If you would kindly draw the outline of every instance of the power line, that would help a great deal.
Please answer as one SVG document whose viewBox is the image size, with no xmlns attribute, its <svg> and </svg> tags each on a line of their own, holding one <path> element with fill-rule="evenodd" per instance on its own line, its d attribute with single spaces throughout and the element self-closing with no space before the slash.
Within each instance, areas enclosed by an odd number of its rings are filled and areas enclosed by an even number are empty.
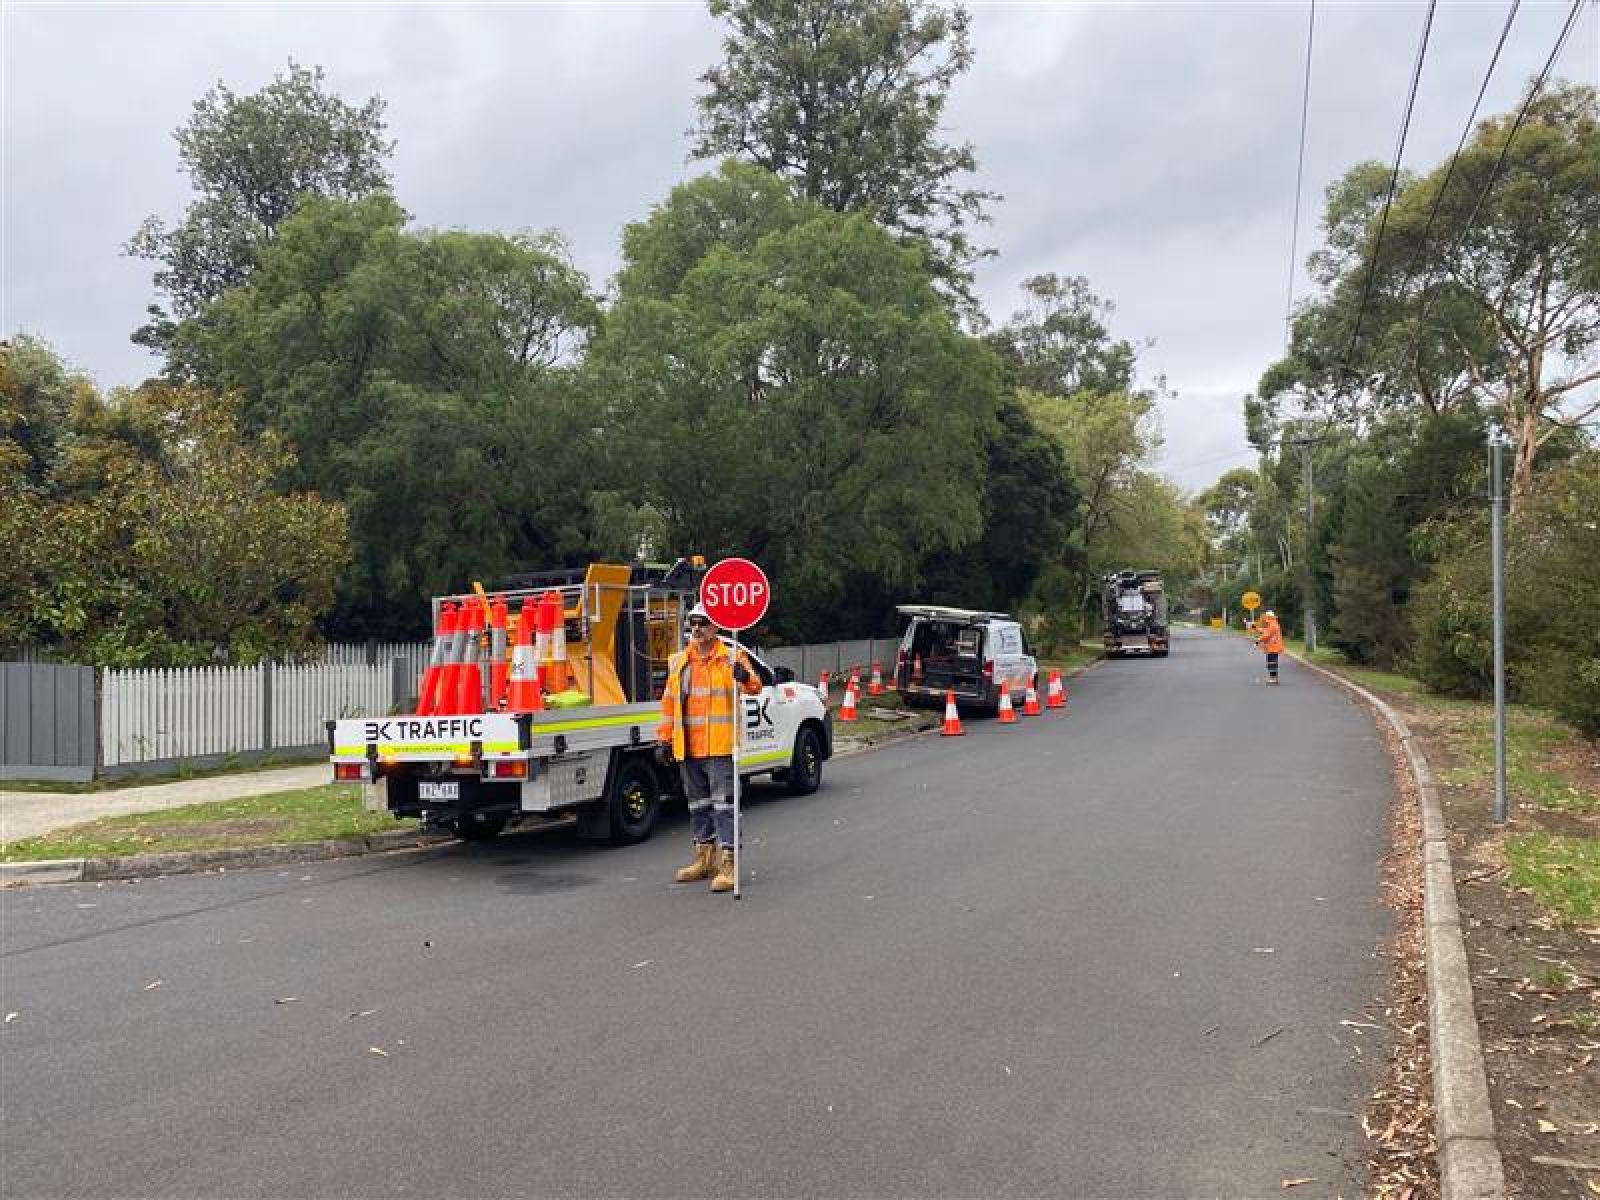
<svg viewBox="0 0 1600 1200">
<path fill-rule="evenodd" d="M 1495 48 L 1460 138 L 1447 166 L 1444 178 L 1434 197 L 1418 246 L 1410 262 L 1398 293 L 1402 298 L 1421 260 L 1443 198 L 1447 191 L 1460 156 L 1474 126 L 1476 118 L 1520 5 L 1521 0 L 1512 0 Z"/>
<path fill-rule="evenodd" d="M 1296 267 L 1298 233 L 1300 221 L 1304 162 L 1312 69 L 1315 20 L 1315 0 L 1310 0 L 1298 155 L 1293 224 L 1291 234 L 1285 322 L 1285 352 L 1290 348 L 1293 298 Z"/>
<path fill-rule="evenodd" d="M 1488 196 L 1498 179 L 1510 148 L 1534 101 L 1538 97 L 1574 26 L 1577 18 L 1586 0 L 1573 0 L 1573 4 L 1552 51 L 1539 75 L 1528 89 L 1528 93 L 1501 148 L 1495 164 L 1468 218 L 1446 256 L 1446 262 L 1453 261 L 1461 245 L 1472 228 Z M 1424 295 L 1424 304 L 1419 312 L 1418 327 L 1425 320 L 1433 292 Z"/>
<path fill-rule="evenodd" d="M 1414 106 L 1437 0 L 1429 0 L 1422 33 L 1420 37 L 1404 114 L 1398 139 L 1388 188 L 1381 213 L 1377 234 L 1373 244 L 1368 270 L 1351 337 L 1345 356 L 1345 370 L 1353 369 L 1354 353 L 1374 282 L 1379 252 L 1397 185 L 1399 171 Z"/>
</svg>

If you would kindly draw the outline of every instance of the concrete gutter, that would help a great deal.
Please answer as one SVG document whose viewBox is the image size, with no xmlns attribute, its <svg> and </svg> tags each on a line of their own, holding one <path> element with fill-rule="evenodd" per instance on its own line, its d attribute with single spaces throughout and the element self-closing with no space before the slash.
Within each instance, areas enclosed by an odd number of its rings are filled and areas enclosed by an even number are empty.
<svg viewBox="0 0 1600 1200">
<path fill-rule="evenodd" d="M 455 840 L 445 835 L 424 833 L 419 830 L 402 830 L 357 837 L 246 848 L 139 855 L 135 856 L 0 863 L 0 888 L 26 884 L 70 883 L 193 873 L 232 868 L 246 868 L 314 861 L 449 844 Z"/>
<path fill-rule="evenodd" d="M 1358 696 L 1387 721 L 1403 745 L 1421 805 L 1426 970 L 1430 1047 L 1441 1200 L 1501 1200 L 1506 1194 L 1503 1166 L 1496 1139 L 1444 819 L 1429 764 L 1403 718 L 1376 695 L 1336 673 L 1291 654 L 1297 662 Z"/>
</svg>

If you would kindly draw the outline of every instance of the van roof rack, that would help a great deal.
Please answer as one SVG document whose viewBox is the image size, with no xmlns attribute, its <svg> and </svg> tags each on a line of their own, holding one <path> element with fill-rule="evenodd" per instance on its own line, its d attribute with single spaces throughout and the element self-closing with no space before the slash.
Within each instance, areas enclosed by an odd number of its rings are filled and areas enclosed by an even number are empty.
<svg viewBox="0 0 1600 1200">
<path fill-rule="evenodd" d="M 907 616 L 919 616 L 934 619 L 973 622 L 991 619 L 1012 620 L 1010 613 L 981 610 L 970 610 L 936 605 L 906 604 L 897 606 L 897 612 Z"/>
</svg>

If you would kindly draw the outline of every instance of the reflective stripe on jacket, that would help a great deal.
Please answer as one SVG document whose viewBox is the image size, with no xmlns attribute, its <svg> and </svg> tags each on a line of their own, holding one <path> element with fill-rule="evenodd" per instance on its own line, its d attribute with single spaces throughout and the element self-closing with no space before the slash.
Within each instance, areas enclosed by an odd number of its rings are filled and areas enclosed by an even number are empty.
<svg viewBox="0 0 1600 1200">
<path fill-rule="evenodd" d="M 692 646 L 671 656 L 662 698 L 662 719 L 657 732 L 657 741 L 671 743 L 674 755 L 680 762 L 688 758 L 724 757 L 733 754 L 736 725 L 733 693 L 735 686 L 727 646 L 719 640 L 707 659 L 699 658 Z M 750 675 L 740 689 L 747 694 L 758 694 L 763 686 L 749 657 L 741 649 L 739 658 Z"/>
<path fill-rule="evenodd" d="M 1256 639 L 1260 649 L 1267 653 L 1281 653 L 1284 645 L 1280 623 L 1275 619 L 1264 619 L 1262 628 Z"/>
</svg>

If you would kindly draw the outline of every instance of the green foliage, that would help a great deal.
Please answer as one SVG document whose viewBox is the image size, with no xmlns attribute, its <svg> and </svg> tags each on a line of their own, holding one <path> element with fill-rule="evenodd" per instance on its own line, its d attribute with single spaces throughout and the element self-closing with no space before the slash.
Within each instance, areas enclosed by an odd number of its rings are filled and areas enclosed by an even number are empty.
<svg viewBox="0 0 1600 1200">
<path fill-rule="evenodd" d="M 1108 325 L 1114 304 L 1094 294 L 1087 279 L 1080 276 L 1061 278 L 1051 272 L 1024 280 L 1025 306 L 987 340 L 1005 362 L 1017 386 L 1030 391 L 1062 397 L 1083 393 L 1128 393 L 1133 387 L 1136 353 L 1134 346 L 1126 340 L 1111 338 Z"/>
<path fill-rule="evenodd" d="M 91 391 L 76 393 L 61 452 L 40 487 L 21 486 L 13 473 L 1 484 L 0 529 L 8 550 L 0 577 L 0 637 L 8 644 L 36 641 L 63 657 L 108 666 L 173 665 L 211 662 L 220 655 L 238 663 L 290 655 L 315 640 L 315 621 L 332 605 L 334 581 L 347 556 L 343 509 L 313 495 L 280 495 L 274 483 L 290 459 L 279 440 L 241 435 L 234 399 L 157 383 L 104 400 Z"/>
<path fill-rule="evenodd" d="M 839 214 L 754 182 L 748 168 L 728 166 L 715 177 L 685 185 L 627 237 L 617 300 L 591 353 L 594 394 L 604 400 L 614 455 L 629 465 L 630 483 L 660 517 L 664 546 L 716 556 L 738 552 L 761 560 L 787 602 L 772 637 L 804 637 L 827 630 L 851 586 L 867 578 L 885 592 L 915 584 L 925 556 L 969 544 L 983 527 L 982 456 L 992 433 L 999 393 L 993 356 L 955 330 L 922 260 L 864 217 Z M 686 262 L 688 245 L 704 245 L 700 260 L 686 270 L 658 265 Z M 723 230 L 714 242 L 684 230 Z"/>
<path fill-rule="evenodd" d="M 1591 614 L 1600 610 L 1600 536 L 1594 514 L 1600 510 L 1600 452 L 1590 451 L 1551 473 L 1529 503 L 1506 525 L 1506 661 L 1510 695 L 1547 706 L 1590 735 L 1600 734 L 1600 643 Z M 1414 610 L 1418 636 L 1414 662 L 1420 676 L 1436 690 L 1484 698 L 1492 688 L 1492 637 L 1490 560 L 1484 519 L 1479 517 L 1441 533 L 1446 548 L 1433 577 L 1420 591 Z"/>
<path fill-rule="evenodd" d="M 385 195 L 350 202 L 312 198 L 284 224 L 250 281 L 215 304 L 199 344 L 219 383 L 239 391 L 250 427 L 283 434 L 297 451 L 284 480 L 348 504 L 354 555 L 327 631 L 341 637 L 424 635 L 427 597 L 528 568 L 582 561 L 591 554 L 631 551 L 642 524 L 603 482 L 601 429 L 584 405 L 573 361 L 598 319 L 598 305 L 558 238 L 407 231 L 403 211 Z"/>
<path fill-rule="evenodd" d="M 1593 922 L 1600 913 L 1600 839 L 1529 833 L 1508 837 L 1505 847 L 1511 886 L 1530 889 L 1541 905 L 1557 914 L 1563 922 L 1579 926 Z"/>
<path fill-rule="evenodd" d="M 928 249 L 937 275 L 966 299 L 972 261 L 979 256 L 965 230 L 984 218 L 984 205 L 996 196 L 957 182 L 977 167 L 972 147 L 944 144 L 939 129 L 950 87 L 972 62 L 966 11 L 912 0 L 710 0 L 711 14 L 730 23 L 721 63 L 705 72 L 692 153 L 699 159 L 737 157 L 794 182 L 799 196 L 840 213 L 859 212 Z"/>
<path fill-rule="evenodd" d="M 388 187 L 384 162 L 394 145 L 384 140 L 384 102 L 376 96 L 355 107 L 324 90 L 322 68 L 305 68 L 290 62 L 288 72 L 257 93 L 241 97 L 220 82 L 195 103 L 189 122 L 176 132 L 180 161 L 198 196 L 178 226 L 168 229 L 158 216 L 148 217 L 126 246 L 127 253 L 158 263 L 154 284 L 166 297 L 171 313 L 152 305 L 152 322 L 133 335 L 136 342 L 164 352 L 172 347 L 179 323 L 200 317 L 210 302 L 245 281 L 279 228 L 306 196 L 356 198 Z M 172 363 L 181 372 L 188 364 Z"/>
</svg>

